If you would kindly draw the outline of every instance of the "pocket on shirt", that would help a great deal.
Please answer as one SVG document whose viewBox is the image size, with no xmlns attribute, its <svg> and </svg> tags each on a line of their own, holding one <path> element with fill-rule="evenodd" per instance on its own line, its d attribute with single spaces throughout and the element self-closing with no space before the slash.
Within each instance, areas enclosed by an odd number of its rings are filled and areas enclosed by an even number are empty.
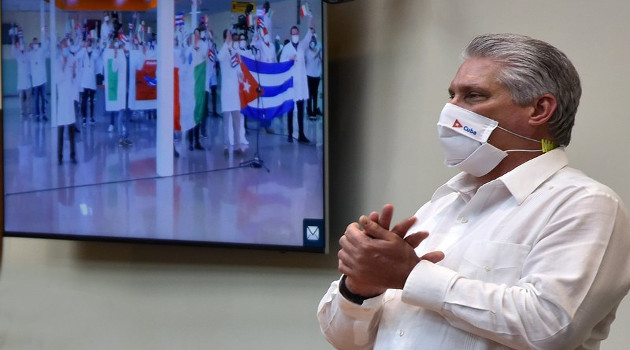
<svg viewBox="0 0 630 350">
<path fill-rule="evenodd" d="M 459 273 L 467 277 L 493 283 L 499 283 L 511 285 L 520 279 L 523 264 L 530 250 L 530 246 L 526 245 L 493 241 L 488 241 L 484 242 L 475 242 L 467 249 Z"/>
</svg>

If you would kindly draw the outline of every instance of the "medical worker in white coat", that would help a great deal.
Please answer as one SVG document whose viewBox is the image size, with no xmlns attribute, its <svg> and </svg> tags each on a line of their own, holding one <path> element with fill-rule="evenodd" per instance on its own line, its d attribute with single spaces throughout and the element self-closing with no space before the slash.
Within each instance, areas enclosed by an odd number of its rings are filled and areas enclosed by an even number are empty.
<svg viewBox="0 0 630 350">
<path fill-rule="evenodd" d="M 33 38 L 31 45 L 31 49 L 29 52 L 30 65 L 32 82 L 32 96 L 34 100 L 35 108 L 35 119 L 37 122 L 40 118 L 46 122 L 48 119 L 46 115 L 46 85 L 47 81 L 46 58 L 50 55 L 49 41 L 43 46 L 41 42 L 36 38 Z"/>
<path fill-rule="evenodd" d="M 87 116 L 88 104 L 89 102 L 90 121 L 93 125 L 94 121 L 94 98 L 96 90 L 96 78 L 98 62 L 101 60 L 101 56 L 102 50 L 95 48 L 91 39 L 86 39 L 84 46 L 77 54 L 78 66 L 81 71 L 80 87 L 81 95 L 81 110 L 82 122 L 84 126 L 87 121 Z"/>
<path fill-rule="evenodd" d="M 73 90 L 77 76 L 76 60 L 70 52 L 68 45 L 67 39 L 63 39 L 60 46 L 61 52 L 57 58 L 55 64 L 55 68 L 57 73 L 57 95 L 58 99 L 57 104 L 57 120 L 58 136 L 57 159 L 60 166 L 62 163 L 63 157 L 64 135 L 64 128 L 68 131 L 70 146 L 70 158 L 72 163 L 76 164 L 75 141 L 75 131 L 74 124 L 76 120 L 74 101 L 74 94 L 67 92 Z"/>
<path fill-rule="evenodd" d="M 31 82 L 30 63 L 27 49 L 23 42 L 23 38 L 15 40 L 14 45 L 11 46 L 13 56 L 16 60 L 17 64 L 17 86 L 21 116 L 27 118 L 31 113 L 31 90 L 32 86 Z"/>
<path fill-rule="evenodd" d="M 318 114 L 321 115 L 321 111 L 318 107 L 318 93 L 322 71 L 322 53 L 321 46 L 317 41 L 316 35 L 313 35 L 309 44 L 309 48 L 306 52 L 305 59 L 306 57 L 306 69 L 308 85 L 309 97 L 307 103 L 307 113 L 310 119 L 315 119 Z"/>
<path fill-rule="evenodd" d="M 239 74 L 243 74 L 240 70 L 240 57 L 238 47 L 238 41 L 233 40 L 232 34 L 226 29 L 224 32 L 224 44 L 218 54 L 218 58 L 220 66 L 222 87 L 221 90 L 221 104 L 223 116 L 224 136 L 224 153 L 229 154 L 230 138 L 230 120 L 231 120 L 234 148 L 234 154 L 243 154 L 245 150 L 245 146 L 241 140 L 241 119 L 239 89 Z"/>
<path fill-rule="evenodd" d="M 291 37 L 291 41 L 283 47 L 280 57 L 280 62 L 286 62 L 292 60 L 295 62 L 292 68 L 294 100 L 297 108 L 298 133 L 298 142 L 305 143 L 310 142 L 304 134 L 304 100 L 309 99 L 305 59 L 305 52 L 308 48 L 314 31 L 313 19 L 311 16 L 310 30 L 308 30 L 301 42 L 299 36 L 299 27 L 293 26 L 290 31 Z M 293 109 L 287 114 L 288 142 L 293 142 Z"/>
<path fill-rule="evenodd" d="M 251 45 L 255 54 L 255 60 L 260 62 L 269 63 L 277 63 L 277 58 L 276 49 L 271 37 L 271 31 L 266 27 L 259 27 L 256 32 L 252 40 Z M 260 121 L 260 127 L 264 128 L 267 133 L 275 133 L 271 126 L 272 120 L 265 119 Z"/>
</svg>

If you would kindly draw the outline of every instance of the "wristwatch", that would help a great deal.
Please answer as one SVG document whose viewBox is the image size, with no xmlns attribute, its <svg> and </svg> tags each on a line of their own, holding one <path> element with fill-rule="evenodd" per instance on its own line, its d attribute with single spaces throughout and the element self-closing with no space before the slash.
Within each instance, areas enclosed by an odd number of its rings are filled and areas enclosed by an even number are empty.
<svg viewBox="0 0 630 350">
<path fill-rule="evenodd" d="M 364 301 L 370 298 L 371 297 L 365 297 L 358 294 L 355 294 L 350 291 L 347 287 L 345 282 L 347 277 L 345 274 L 341 277 L 339 285 L 339 290 L 340 294 L 348 300 L 358 305 L 362 305 Z"/>
</svg>

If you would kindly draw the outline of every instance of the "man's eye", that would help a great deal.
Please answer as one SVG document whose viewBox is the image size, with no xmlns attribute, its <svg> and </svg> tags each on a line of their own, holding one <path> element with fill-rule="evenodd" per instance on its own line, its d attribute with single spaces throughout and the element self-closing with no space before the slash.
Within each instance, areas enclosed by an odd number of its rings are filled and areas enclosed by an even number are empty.
<svg viewBox="0 0 630 350">
<path fill-rule="evenodd" d="M 468 93 L 466 96 L 467 99 L 479 99 L 485 97 L 481 94 L 473 92 L 470 92 L 472 93 Z"/>
</svg>

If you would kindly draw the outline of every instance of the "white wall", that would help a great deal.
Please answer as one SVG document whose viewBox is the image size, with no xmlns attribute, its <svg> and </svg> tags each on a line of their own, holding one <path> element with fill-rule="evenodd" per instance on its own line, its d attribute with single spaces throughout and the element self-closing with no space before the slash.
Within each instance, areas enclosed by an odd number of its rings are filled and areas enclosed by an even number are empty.
<svg viewBox="0 0 630 350">
<path fill-rule="evenodd" d="M 458 66 L 460 49 L 476 34 L 487 32 L 518 32 L 546 40 L 562 49 L 574 62 L 582 77 L 584 92 L 569 153 L 573 165 L 612 187 L 630 204 L 628 149 L 630 138 L 626 137 L 630 41 L 629 3 L 623 0 L 589 1 L 585 0 L 525 1 L 485 0 L 447 1 L 438 0 L 358 0 L 345 4 L 328 6 L 329 68 L 329 104 L 331 201 L 331 228 L 337 237 L 349 221 L 390 201 L 397 207 L 396 220 L 412 214 L 453 171 L 444 168 L 434 125 L 447 97 L 447 87 Z M 315 317 L 316 304 L 336 274 L 335 243 L 329 256 L 289 253 L 222 250 L 216 249 L 34 240 L 6 238 L 0 285 L 0 349 L 219 349 L 330 349 L 319 333 Z M 601 348 L 607 350 L 627 349 L 630 320 L 630 301 L 625 299 L 609 340 Z"/>
</svg>

